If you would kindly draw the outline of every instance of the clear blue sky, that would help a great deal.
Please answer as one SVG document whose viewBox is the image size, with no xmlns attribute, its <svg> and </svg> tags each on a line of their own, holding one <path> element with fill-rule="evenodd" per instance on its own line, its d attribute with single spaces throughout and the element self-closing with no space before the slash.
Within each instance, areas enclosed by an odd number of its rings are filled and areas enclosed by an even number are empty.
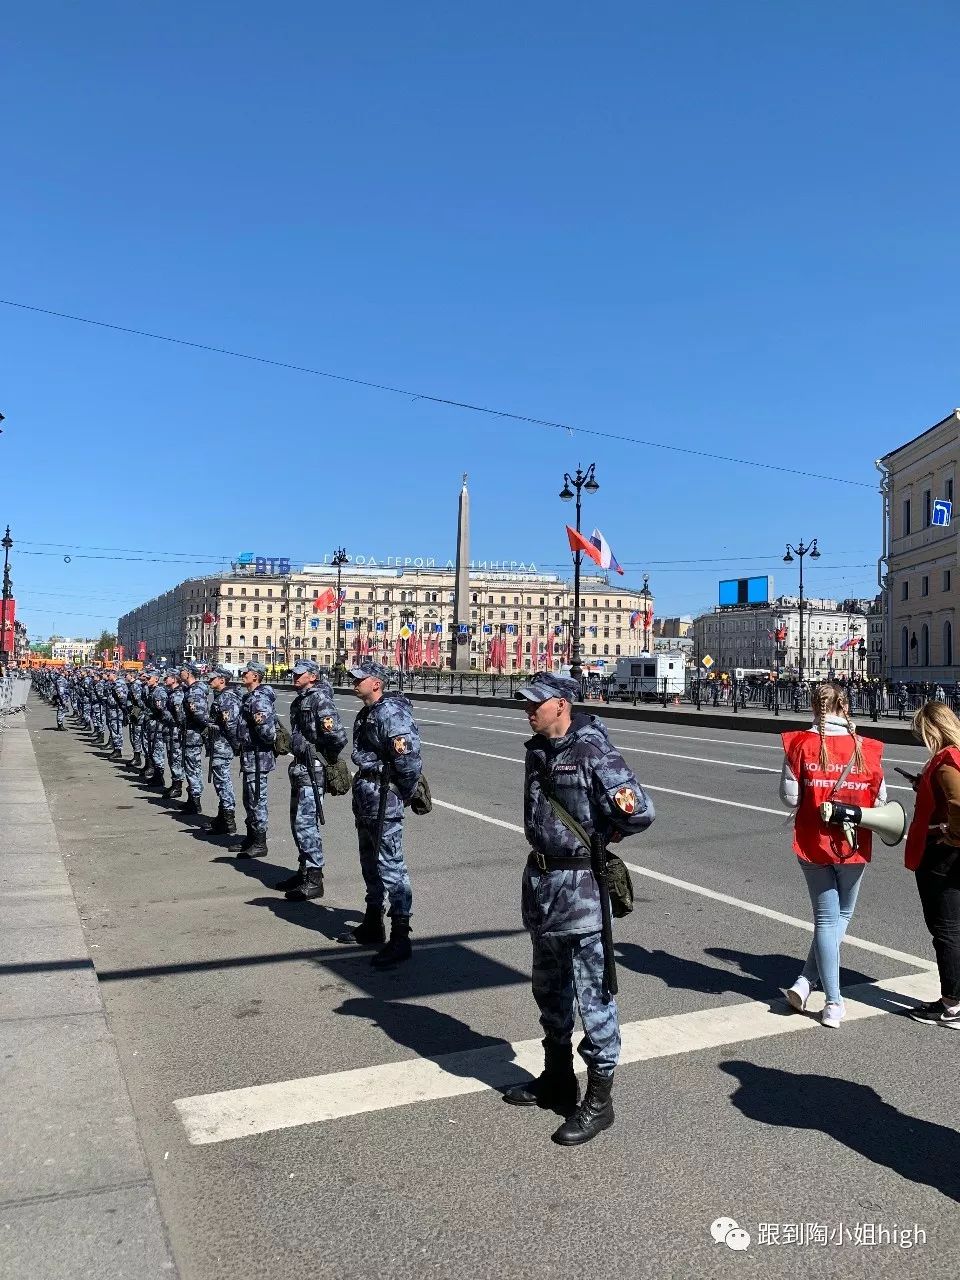
<svg viewBox="0 0 960 1280">
<path fill-rule="evenodd" d="M 874 458 L 932 424 L 958 404 L 958 179 L 953 59 L 960 40 L 960 8 L 944 3 L 661 3 L 319 4 L 39 2 L 6 12 L 2 107 L 2 297 L 608 432 L 778 463 L 875 484 Z M 241 549 L 317 559 L 341 542 L 355 555 L 451 555 L 461 471 L 470 472 L 476 557 L 567 564 L 562 472 L 595 460 L 602 489 L 586 506 L 636 586 L 648 566 L 660 613 L 690 612 L 715 601 L 716 578 L 772 568 L 778 590 L 796 590 L 796 567 L 780 563 L 784 540 L 818 535 L 826 554 L 809 575 L 813 593 L 872 592 L 881 522 L 877 492 L 515 423 L 0 307 L 0 519 L 14 527 L 14 587 L 31 634 L 96 632 L 124 609 Z M 40 542 L 193 554 L 198 564 L 84 558 Z M 726 563 L 670 566 L 657 562 L 724 556 Z"/>
</svg>

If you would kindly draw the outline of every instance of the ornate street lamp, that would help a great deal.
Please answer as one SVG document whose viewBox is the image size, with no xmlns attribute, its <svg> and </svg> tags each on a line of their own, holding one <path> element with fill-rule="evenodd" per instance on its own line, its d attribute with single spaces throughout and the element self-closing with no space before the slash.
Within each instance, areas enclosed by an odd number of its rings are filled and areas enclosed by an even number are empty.
<svg viewBox="0 0 960 1280">
<path fill-rule="evenodd" d="M 801 540 L 798 546 L 794 547 L 790 543 L 786 543 L 786 553 L 783 558 L 785 563 L 792 563 L 795 555 L 800 559 L 799 586 L 799 660 L 798 667 L 799 675 L 798 684 L 802 684 L 804 676 L 803 602 L 803 559 L 808 553 L 813 560 L 819 558 L 818 541 L 815 537 L 808 546 Z"/>
<path fill-rule="evenodd" d="M 575 528 L 578 534 L 581 530 L 581 499 L 583 490 L 590 494 L 596 493 L 600 487 L 595 476 L 595 464 L 591 463 L 585 472 L 578 467 L 574 477 L 564 473 L 564 484 L 559 496 L 564 501 L 576 500 L 576 519 Z M 580 631 L 580 578 L 582 551 L 578 548 L 574 555 L 574 628 L 570 677 L 580 681 L 582 674 Z"/>
</svg>

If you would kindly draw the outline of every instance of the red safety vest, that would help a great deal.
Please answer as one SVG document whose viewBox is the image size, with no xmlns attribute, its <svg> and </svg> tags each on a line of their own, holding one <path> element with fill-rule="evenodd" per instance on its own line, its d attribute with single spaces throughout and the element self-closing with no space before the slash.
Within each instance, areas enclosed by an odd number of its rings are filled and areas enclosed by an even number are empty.
<svg viewBox="0 0 960 1280">
<path fill-rule="evenodd" d="M 954 747 L 947 747 L 934 755 L 924 768 L 917 785 L 915 807 L 907 838 L 905 853 L 905 867 L 915 872 L 923 859 L 932 818 L 935 811 L 937 798 L 933 784 L 935 775 L 942 765 L 948 764 L 960 770 L 960 751 Z"/>
<path fill-rule="evenodd" d="M 814 729 L 782 733 L 785 754 L 800 785 L 800 800 L 795 819 L 793 850 L 802 861 L 824 865 L 840 863 L 863 864 L 871 859 L 872 833 L 864 829 L 859 832 L 859 846 L 855 853 L 851 851 L 841 828 L 824 824 L 819 815 L 819 804 L 829 799 L 841 803 L 870 807 L 875 806 L 883 780 L 882 761 L 883 743 L 870 738 L 860 738 L 865 773 L 849 772 L 841 785 L 831 794 L 853 752 L 853 740 L 848 734 L 824 736 L 829 767 L 823 769 L 820 764 L 820 736 Z"/>
</svg>

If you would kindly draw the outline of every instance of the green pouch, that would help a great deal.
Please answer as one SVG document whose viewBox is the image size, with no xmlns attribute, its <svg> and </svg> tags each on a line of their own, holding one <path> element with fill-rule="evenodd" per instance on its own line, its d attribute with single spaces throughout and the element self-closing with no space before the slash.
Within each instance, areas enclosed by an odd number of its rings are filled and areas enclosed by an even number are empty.
<svg viewBox="0 0 960 1280">
<path fill-rule="evenodd" d="M 621 858 L 617 855 L 606 851 L 606 874 L 612 914 L 619 919 L 632 912 L 634 905 L 634 890 L 629 870 Z"/>
<path fill-rule="evenodd" d="M 433 809 L 431 790 L 426 776 L 422 771 L 410 801 L 410 808 L 416 814 L 422 816 L 430 813 Z"/>
<path fill-rule="evenodd" d="M 328 793 L 335 796 L 340 796 L 346 794 L 350 791 L 352 783 L 351 774 L 346 762 L 339 758 L 333 761 L 324 760 L 325 789 Z"/>
</svg>

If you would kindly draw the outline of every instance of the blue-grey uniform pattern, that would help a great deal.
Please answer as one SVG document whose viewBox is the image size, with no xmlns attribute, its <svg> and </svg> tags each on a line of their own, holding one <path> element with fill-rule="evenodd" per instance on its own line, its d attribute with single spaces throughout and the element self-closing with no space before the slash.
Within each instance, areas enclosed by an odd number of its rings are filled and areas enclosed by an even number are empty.
<svg viewBox="0 0 960 1280">
<path fill-rule="evenodd" d="M 203 790 L 202 766 L 204 737 L 208 729 L 210 697 L 208 686 L 198 680 L 186 686 L 182 703 L 184 718 L 183 749 L 184 771 L 189 797 L 199 800 Z"/>
<path fill-rule="evenodd" d="M 225 812 L 233 813 L 236 807 L 236 799 L 231 770 L 232 761 L 240 746 L 238 740 L 241 700 L 236 691 L 228 686 L 214 694 L 209 716 L 209 732 L 208 741 L 212 781 L 220 803 Z"/>
<path fill-rule="evenodd" d="M 269 685 L 260 685 L 242 695 L 241 712 L 238 722 L 238 741 L 241 763 L 243 798 L 248 830 L 266 832 L 268 823 L 268 776 L 275 766 L 275 758 L 272 747 L 276 734 L 275 694 Z"/>
<path fill-rule="evenodd" d="M 524 829 L 535 855 L 584 858 L 584 869 L 543 869 L 527 863 L 522 880 L 522 917 L 533 944 L 532 987 L 546 1039 L 570 1044 L 574 1025 L 574 1001 L 579 1008 L 585 1036 L 577 1048 L 588 1065 L 601 1074 L 612 1074 L 620 1054 L 620 1034 L 616 1000 L 603 998 L 602 918 L 599 891 L 589 864 L 589 851 L 557 816 L 547 797 L 550 793 L 590 835 L 599 834 L 605 843 L 646 830 L 655 817 L 653 805 L 597 718 L 580 712 L 574 714 L 569 733 L 555 740 L 537 734 L 526 743 Z"/>
<path fill-rule="evenodd" d="M 127 711 L 128 694 L 126 682 L 119 678 L 107 681 L 106 690 L 108 700 L 106 704 L 107 720 L 112 746 L 115 751 L 123 751 L 123 728 Z"/>
<path fill-rule="evenodd" d="M 164 721 L 165 739 L 172 782 L 184 781 L 183 730 L 185 717 L 183 705 L 184 699 L 184 690 L 181 684 L 177 683 L 168 687 L 168 704 L 167 715 Z"/>
<path fill-rule="evenodd" d="M 104 707 L 105 699 L 104 688 L 106 681 L 102 676 L 93 677 L 92 686 L 92 704 L 93 726 L 97 732 L 102 732 L 104 725 Z"/>
<path fill-rule="evenodd" d="M 145 710 L 145 687 L 139 678 L 135 678 L 127 684 L 127 711 L 130 742 L 131 748 L 135 756 L 143 756 L 143 745 Z"/>
<path fill-rule="evenodd" d="M 291 705 L 290 717 L 293 758 L 287 770 L 291 785 L 290 802 L 290 817 L 291 829 L 301 862 L 307 867 L 322 868 L 325 862 L 317 808 L 317 794 L 322 802 L 325 786 L 323 759 L 335 760 L 346 745 L 347 734 L 333 699 L 332 686 L 322 678 L 297 693 Z M 314 747 L 315 757 L 312 785 L 307 759 L 308 747 Z"/>
<path fill-rule="evenodd" d="M 163 684 L 159 683 L 148 689 L 148 704 L 151 715 L 149 730 L 150 760 L 156 773 L 162 775 L 166 765 L 165 734 L 166 721 L 169 716 L 168 705 L 168 692 Z"/>
<path fill-rule="evenodd" d="M 403 826 L 404 806 L 412 796 L 422 769 L 420 734 L 413 717 L 411 703 L 400 693 L 385 693 L 379 701 L 360 710 L 354 722 L 352 759 L 357 768 L 353 784 L 352 804 L 358 835 L 360 863 L 366 887 L 366 904 L 382 911 L 385 894 L 389 900 L 391 915 L 410 916 L 412 907 L 412 890 L 403 850 Z M 377 821 L 380 798 L 381 770 L 389 766 L 390 782 L 381 841 L 377 847 Z"/>
<path fill-rule="evenodd" d="M 65 727 L 65 716 L 70 703 L 69 682 L 62 674 L 56 676 L 53 683 L 54 704 L 56 708 L 56 725 L 61 728 Z"/>
</svg>

